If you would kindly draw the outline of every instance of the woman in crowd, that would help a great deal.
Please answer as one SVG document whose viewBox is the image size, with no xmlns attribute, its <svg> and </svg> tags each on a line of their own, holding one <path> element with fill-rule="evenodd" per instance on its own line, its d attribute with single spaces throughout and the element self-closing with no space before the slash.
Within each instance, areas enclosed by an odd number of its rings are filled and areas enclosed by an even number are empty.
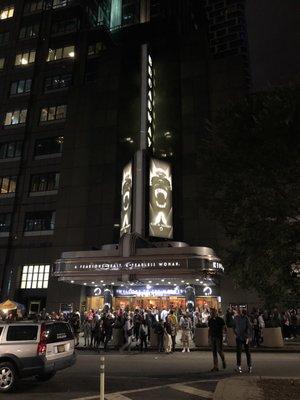
<svg viewBox="0 0 300 400">
<path fill-rule="evenodd" d="M 182 331 L 182 335 L 181 339 L 183 347 L 182 353 L 183 352 L 190 352 L 190 350 L 189 345 L 190 347 L 191 331 L 192 326 L 191 319 L 186 315 L 188 314 L 183 314 L 183 315 L 180 320 L 180 324 L 179 324 Z"/>
</svg>

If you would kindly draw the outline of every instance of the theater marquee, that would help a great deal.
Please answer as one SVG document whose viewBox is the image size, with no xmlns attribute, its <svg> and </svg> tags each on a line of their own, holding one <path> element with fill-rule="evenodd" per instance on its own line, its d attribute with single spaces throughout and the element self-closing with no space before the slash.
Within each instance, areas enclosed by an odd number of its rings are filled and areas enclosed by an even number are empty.
<svg viewBox="0 0 300 400">
<path fill-rule="evenodd" d="M 153 269 L 183 268 L 187 268 L 187 263 L 188 265 L 186 258 L 181 260 L 148 260 L 150 261 L 137 260 L 125 262 L 106 262 L 84 263 L 81 264 L 77 263 L 67 262 L 59 264 L 59 272 L 70 271 L 111 271 L 130 270 Z"/>
</svg>

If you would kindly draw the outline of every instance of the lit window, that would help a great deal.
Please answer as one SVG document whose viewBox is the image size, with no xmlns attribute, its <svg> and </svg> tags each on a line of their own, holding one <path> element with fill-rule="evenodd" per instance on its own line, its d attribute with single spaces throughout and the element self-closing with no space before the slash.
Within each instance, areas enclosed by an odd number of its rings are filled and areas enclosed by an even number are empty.
<svg viewBox="0 0 300 400">
<path fill-rule="evenodd" d="M 0 70 L 3 70 L 4 68 L 5 60 L 6 59 L 2 57 L 1 59 L 0 57 Z"/>
<path fill-rule="evenodd" d="M 7 176 L 3 177 L 0 177 L 0 195 L 15 193 L 16 189 L 16 185 L 17 177 L 15 176 Z"/>
<path fill-rule="evenodd" d="M 35 56 L 36 52 L 35 50 L 31 50 L 23 53 L 18 53 L 15 58 L 15 66 L 22 66 L 34 63 L 35 61 Z"/>
<path fill-rule="evenodd" d="M 50 265 L 24 265 L 22 271 L 21 283 L 20 288 L 23 289 L 47 289 L 48 287 L 50 271 Z"/>
<path fill-rule="evenodd" d="M 60 105 L 58 106 L 52 106 L 44 108 L 41 111 L 40 118 L 40 122 L 50 122 L 56 120 L 56 121 L 65 120 L 66 118 L 67 106 L 65 105 Z"/>
<path fill-rule="evenodd" d="M 16 125 L 20 125 L 25 124 L 27 116 L 27 109 L 20 109 L 22 110 L 18 110 L 7 112 L 5 118 L 4 125 L 7 126 Z"/>
<path fill-rule="evenodd" d="M 62 59 L 69 59 L 69 58 L 73 59 L 75 56 L 75 46 L 65 46 L 67 47 L 53 49 L 49 49 L 48 53 L 47 62 L 54 61 Z"/>
<path fill-rule="evenodd" d="M 14 13 L 14 7 L 6 7 L 1 9 L 0 10 L 0 20 L 11 18 L 13 17 Z"/>
</svg>

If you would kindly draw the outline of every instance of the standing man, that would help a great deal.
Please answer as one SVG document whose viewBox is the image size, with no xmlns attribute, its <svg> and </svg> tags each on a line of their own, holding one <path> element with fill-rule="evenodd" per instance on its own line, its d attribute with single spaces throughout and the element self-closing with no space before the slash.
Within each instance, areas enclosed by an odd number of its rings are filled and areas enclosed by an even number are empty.
<svg viewBox="0 0 300 400">
<path fill-rule="evenodd" d="M 248 368 L 248 372 L 251 373 L 252 371 L 252 367 L 250 349 L 250 341 L 252 332 L 252 328 L 251 323 L 247 315 L 247 311 L 244 309 L 239 309 L 237 315 L 235 316 L 233 326 L 236 337 L 236 351 L 237 365 L 236 370 L 238 373 L 242 373 L 241 362 L 242 347 L 244 346 L 244 348 L 246 355 Z"/>
<path fill-rule="evenodd" d="M 216 309 L 212 309 L 210 317 L 208 320 L 209 333 L 209 337 L 211 342 L 213 357 L 214 366 L 211 371 L 219 371 L 218 364 L 218 353 L 222 361 L 223 370 L 226 368 L 226 364 L 225 357 L 223 351 L 223 332 L 225 327 L 225 323 L 223 318 L 219 317 Z"/>
</svg>

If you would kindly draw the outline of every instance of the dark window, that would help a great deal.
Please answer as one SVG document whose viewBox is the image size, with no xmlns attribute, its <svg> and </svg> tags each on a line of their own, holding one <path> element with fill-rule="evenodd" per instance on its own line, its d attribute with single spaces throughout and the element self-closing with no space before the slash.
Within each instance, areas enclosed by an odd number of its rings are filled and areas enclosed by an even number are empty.
<svg viewBox="0 0 300 400">
<path fill-rule="evenodd" d="M 47 173 L 45 174 L 40 174 L 32 175 L 31 178 L 30 188 L 30 192 L 43 192 L 55 190 L 58 190 L 59 184 L 59 178 L 60 174 L 58 173 Z"/>
<path fill-rule="evenodd" d="M 70 87 L 72 83 L 72 74 L 68 74 L 64 75 L 59 75 L 48 77 L 45 80 L 44 90 L 46 92 L 63 89 Z"/>
<path fill-rule="evenodd" d="M 29 13 L 41 11 L 45 8 L 46 2 L 43 0 L 29 0 L 25 3 L 24 12 L 25 13 Z"/>
<path fill-rule="evenodd" d="M 0 195 L 3 194 L 15 193 L 16 189 L 16 185 L 17 177 L 15 176 L 3 176 L 5 177 L 0 177 Z"/>
<path fill-rule="evenodd" d="M 140 19 L 140 13 L 139 6 L 135 0 L 123 0 L 122 7 L 122 25 L 128 25 L 138 23 Z"/>
<path fill-rule="evenodd" d="M 21 80 L 12 82 L 11 85 L 10 91 L 10 95 L 16 95 L 30 93 L 31 89 L 32 80 L 31 78 L 29 79 Z"/>
<path fill-rule="evenodd" d="M 64 34 L 77 31 L 78 27 L 78 22 L 77 18 L 73 18 L 71 19 L 59 21 L 54 22 L 52 26 L 52 30 L 51 31 L 52 35 Z"/>
<path fill-rule="evenodd" d="M 19 38 L 21 39 L 25 39 L 34 38 L 38 36 L 39 32 L 39 25 L 40 24 L 36 23 L 32 25 L 26 25 L 21 27 L 19 34 Z"/>
<path fill-rule="evenodd" d="M 8 232 L 10 228 L 11 222 L 11 213 L 1 213 L 0 216 L 0 232 Z"/>
<path fill-rule="evenodd" d="M 7 159 L 11 158 L 20 157 L 21 155 L 22 145 L 22 141 L 17 141 L 15 142 L 11 142 L 1 143 L 0 146 L 0 159 Z"/>
<path fill-rule="evenodd" d="M 74 339 L 74 336 L 70 326 L 68 323 L 58 322 L 56 323 L 47 323 L 46 326 L 46 337 L 47 343 L 53 343 L 62 341 L 66 340 L 70 340 Z"/>
<path fill-rule="evenodd" d="M 53 211 L 42 211 L 38 212 L 26 213 L 25 220 L 25 231 L 29 232 L 34 231 L 45 231 L 54 230 L 55 220 L 55 212 Z"/>
<path fill-rule="evenodd" d="M 106 47 L 104 43 L 102 42 L 95 42 L 97 43 L 90 44 L 88 47 L 88 55 L 89 57 L 99 55 L 102 51 L 106 49 Z"/>
<path fill-rule="evenodd" d="M 1 32 L 0 35 L 0 46 L 5 44 L 8 43 L 9 39 L 9 32 Z"/>
<path fill-rule="evenodd" d="M 52 8 L 54 9 L 62 7 L 66 7 L 67 6 L 73 2 L 73 0 L 52 0 Z"/>
<path fill-rule="evenodd" d="M 34 155 L 37 156 L 41 156 L 53 154 L 57 154 L 62 153 L 62 150 L 64 138 L 63 136 L 55 136 L 57 137 L 53 137 L 42 139 L 37 139 L 35 143 L 35 150 Z"/>
<path fill-rule="evenodd" d="M 18 326 L 10 326 L 8 329 L 6 341 L 27 341 L 36 340 L 37 338 L 38 330 L 38 326 L 34 325 L 22 325 Z"/>
</svg>

